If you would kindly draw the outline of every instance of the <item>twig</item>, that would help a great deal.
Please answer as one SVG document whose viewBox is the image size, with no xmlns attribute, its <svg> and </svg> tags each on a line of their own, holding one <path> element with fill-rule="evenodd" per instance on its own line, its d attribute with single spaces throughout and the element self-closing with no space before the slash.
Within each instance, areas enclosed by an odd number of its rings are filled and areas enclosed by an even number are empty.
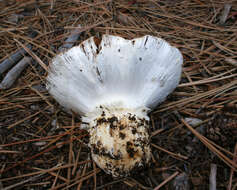
<svg viewBox="0 0 237 190">
<path fill-rule="evenodd" d="M 73 135 L 71 135 L 70 138 L 69 150 L 68 159 L 68 163 L 70 164 L 72 163 L 72 159 L 74 154 L 73 149 Z M 68 168 L 67 175 L 68 184 L 70 183 L 71 177 L 71 173 L 72 175 L 71 170 L 71 168 Z M 73 128 L 71 129 L 72 131 L 75 126 L 75 123 L 74 116 L 72 113 L 72 124 Z"/>
<path fill-rule="evenodd" d="M 52 185 L 51 188 L 52 190 L 54 188 L 57 182 L 60 171 L 59 169 L 56 175 Z"/>
<path fill-rule="evenodd" d="M 165 130 L 166 129 L 159 129 L 151 133 L 150 137 L 156 136 L 157 135 Z"/>
<path fill-rule="evenodd" d="M 81 25 L 78 25 L 76 29 L 72 31 L 65 41 L 65 43 L 60 47 L 59 47 L 58 51 L 61 52 L 66 51 L 64 50 L 70 49 L 73 45 L 78 39 L 81 33 L 80 31 L 81 29 Z"/>
<path fill-rule="evenodd" d="M 231 7 L 231 4 L 226 4 L 225 3 L 224 8 L 221 14 L 220 19 L 220 24 L 223 25 L 226 21 L 228 17 Z"/>
<path fill-rule="evenodd" d="M 34 58 L 44 69 L 46 72 L 48 70 L 47 65 L 46 67 L 45 63 L 43 63 L 41 59 L 28 48 L 21 43 L 21 42 L 16 39 L 14 39 L 24 50 L 32 56 L 32 58 Z"/>
<path fill-rule="evenodd" d="M 65 189 L 69 189 L 73 186 L 77 185 L 78 183 L 82 183 L 83 181 L 88 179 L 92 177 L 93 177 L 94 173 L 92 172 L 88 172 L 88 173 L 82 176 L 71 181 L 71 182 L 76 181 L 70 185 L 69 185 L 64 188 L 61 188 L 67 184 L 61 184 L 57 186 L 53 189 L 52 190 L 60 189 L 65 190 Z M 98 173 L 102 170 L 99 169 L 97 169 L 96 173 Z"/>
<path fill-rule="evenodd" d="M 215 154 L 224 162 L 230 167 L 235 170 L 237 169 L 237 164 L 231 160 L 216 148 L 210 143 L 208 139 L 203 136 L 194 129 L 186 122 L 181 118 L 182 123 L 199 139 L 202 143 L 206 146 Z"/>
<path fill-rule="evenodd" d="M 231 55 L 231 56 L 236 55 L 236 52 L 231 50 L 217 42 L 213 40 L 212 39 L 213 44 L 221 50 Z"/>
<path fill-rule="evenodd" d="M 234 171 L 235 170 L 231 169 L 230 177 L 229 181 L 228 188 L 227 190 L 231 190 L 232 185 L 232 181 L 234 173 Z M 234 153 L 233 161 L 236 162 L 237 162 L 237 144 L 236 142 Z"/>
<path fill-rule="evenodd" d="M 3 61 L 2 62 L 1 64 L 0 62 L 0 75 L 5 72 L 5 71 L 9 69 L 14 65 L 27 53 L 24 49 L 25 48 L 22 48 L 18 50 Z M 34 38 L 37 34 L 38 33 L 34 31 L 29 34 L 30 39 L 31 38 Z M 25 46 L 27 47 L 27 48 L 31 50 L 33 45 L 29 44 Z"/>
<path fill-rule="evenodd" d="M 94 177 L 93 176 L 94 182 L 94 190 L 96 190 L 97 180 L 96 169 L 96 165 L 94 161 L 93 163 Z"/>
<path fill-rule="evenodd" d="M 66 165 L 55 167 L 52 168 L 39 171 L 26 174 L 25 174 L 18 176 L 11 177 L 2 179 L 0 179 L 0 183 L 1 182 L 12 180 L 13 180 L 26 177 L 35 175 L 40 174 L 43 172 L 43 173 L 47 173 L 53 171 L 62 169 L 70 167 L 72 167 L 75 165 L 73 164 L 68 164 Z M 85 160 L 85 161 L 78 162 L 78 165 L 84 164 L 90 162 L 89 160 Z M 2 173 L 6 170 L 1 170 L 0 173 Z"/>
<path fill-rule="evenodd" d="M 41 97 L 52 109 L 54 107 L 47 99 L 43 94 L 44 93 L 42 93 L 38 90 L 29 85 L 29 88 Z"/>
<path fill-rule="evenodd" d="M 0 75 L 10 68 L 18 61 L 23 57 L 26 52 L 22 47 L 21 49 L 17 51 L 8 58 L 6 59 L 1 63 L 0 64 Z M 29 49 L 33 48 L 32 47 L 29 43 L 26 47 Z"/>
<path fill-rule="evenodd" d="M 154 189 L 154 190 L 158 190 L 159 189 L 163 186 L 168 182 L 178 175 L 180 173 L 178 171 L 176 172 L 169 177 L 165 180 L 159 185 L 155 188 Z"/>
<path fill-rule="evenodd" d="M 217 169 L 217 165 L 215 164 L 211 164 L 210 174 L 209 181 L 210 185 L 209 183 L 209 190 L 216 190 L 216 179 Z"/>
<path fill-rule="evenodd" d="M 104 20 L 99 22 L 87 27 L 84 27 L 79 30 L 81 30 L 80 33 L 91 29 L 96 27 L 100 25 L 108 22 L 112 20 L 112 18 L 108 18 L 110 19 L 106 19 Z M 64 29 L 76 29 L 79 27 L 64 27 Z"/>
<path fill-rule="evenodd" d="M 76 171 L 77 167 L 77 163 L 78 163 L 81 151 L 82 147 L 81 145 L 80 147 L 77 154 L 76 159 L 74 163 L 74 166 L 72 170 L 72 175 L 74 175 Z"/>
<path fill-rule="evenodd" d="M 0 154 L 20 154 L 23 153 L 19 151 L 5 150 L 1 150 L 0 148 Z"/>
<path fill-rule="evenodd" d="M 150 167 L 148 174 L 152 182 L 157 186 L 159 185 L 158 180 L 157 182 L 156 177 L 153 176 L 153 172 L 151 168 Z"/>
<path fill-rule="evenodd" d="M 19 186 L 31 181 L 34 181 L 43 175 L 45 174 L 43 173 L 41 174 L 40 174 L 36 176 L 32 177 L 28 179 L 15 184 L 14 184 L 2 189 L 3 190 L 9 190 L 17 187 L 18 186 Z"/>
<path fill-rule="evenodd" d="M 47 152 L 48 152 L 58 147 L 57 146 L 56 144 L 55 146 L 49 147 L 49 148 L 42 151 L 32 156 L 27 158 L 22 161 L 16 163 L 12 165 L 3 171 L 5 172 L 14 168 L 22 164 L 23 164 L 28 161 L 36 158 Z M 70 142 L 68 141 L 66 141 L 58 144 L 62 145 L 67 144 Z"/>
<path fill-rule="evenodd" d="M 107 183 L 96 188 L 96 190 L 105 189 L 105 187 L 107 187 L 114 184 L 124 181 L 126 178 L 120 178 L 122 179 L 115 180 L 111 182 Z"/>
<path fill-rule="evenodd" d="M 22 144 L 33 142 L 36 142 L 49 139 L 67 135 L 70 133 L 66 132 L 65 133 L 57 135 L 44 137 L 36 139 L 30 139 L 28 140 L 15 142 L 7 144 L 2 144 L 1 143 L 0 148 L 10 146 Z"/>
<path fill-rule="evenodd" d="M 24 57 L 21 61 L 17 63 L 18 64 L 14 66 L 7 74 L 4 78 L 2 82 L 0 84 L 0 89 L 7 89 L 11 87 L 15 81 L 19 76 L 21 73 L 32 60 L 30 57 Z"/>
<path fill-rule="evenodd" d="M 160 150 L 167 153 L 171 156 L 177 159 L 177 158 L 186 160 L 189 158 L 186 156 L 184 156 L 180 154 L 176 154 L 167 150 L 164 149 L 152 143 L 151 144 L 151 145 L 159 150 Z"/>
<path fill-rule="evenodd" d="M 85 175 L 87 168 L 88 164 L 85 164 L 82 172 L 81 176 L 85 176 Z M 80 190 L 82 185 L 82 182 L 84 181 L 82 181 L 78 184 L 77 189 L 78 190 Z"/>
<path fill-rule="evenodd" d="M 237 74 L 233 74 L 231 75 L 215 79 L 206 79 L 199 81 L 192 82 L 180 84 L 178 87 L 183 87 L 187 86 L 198 85 L 205 84 L 218 81 L 223 80 L 227 80 L 225 79 L 236 77 L 237 75 Z"/>
<path fill-rule="evenodd" d="M 19 120 L 13 124 L 10 125 L 6 128 L 10 129 L 14 127 L 27 120 L 37 115 L 43 111 L 39 111 L 35 113 L 20 120 Z"/>
<path fill-rule="evenodd" d="M 152 188 L 145 186 L 133 178 L 132 177 L 128 177 L 126 181 L 125 179 L 123 182 L 128 185 L 129 183 L 129 186 L 134 187 L 139 187 L 140 189 L 147 190 L 152 190 Z"/>
<path fill-rule="evenodd" d="M 192 102 L 197 101 L 205 97 L 208 97 L 224 91 L 229 89 L 237 84 L 237 80 L 235 80 L 231 82 L 217 88 L 210 90 L 209 91 L 200 93 L 194 96 L 188 98 L 184 98 L 180 100 L 166 104 L 164 108 L 164 106 L 160 106 L 160 109 L 156 111 L 152 112 L 155 113 L 156 113 L 164 111 L 168 109 L 170 109 L 176 107 L 182 107 L 187 104 Z"/>
</svg>

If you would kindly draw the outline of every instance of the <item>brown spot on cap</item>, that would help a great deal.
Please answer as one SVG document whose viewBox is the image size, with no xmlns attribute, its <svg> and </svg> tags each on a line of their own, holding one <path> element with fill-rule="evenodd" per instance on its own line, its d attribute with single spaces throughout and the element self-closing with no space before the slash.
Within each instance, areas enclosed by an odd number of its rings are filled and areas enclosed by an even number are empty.
<svg viewBox="0 0 237 190">
<path fill-rule="evenodd" d="M 103 117 L 97 119 L 97 124 L 99 125 L 108 121 Z"/>
<path fill-rule="evenodd" d="M 122 130 L 126 128 L 126 126 L 124 125 L 119 125 L 119 129 Z"/>
<path fill-rule="evenodd" d="M 131 142 L 127 142 L 126 150 L 130 158 L 133 158 L 136 152 L 132 146 L 132 143 Z"/>
<path fill-rule="evenodd" d="M 136 119 L 135 115 L 131 116 L 131 114 L 128 118 L 129 120 L 133 121 L 137 120 Z"/>
<path fill-rule="evenodd" d="M 134 134 L 138 131 L 134 128 L 132 130 L 133 135 Z"/>
<path fill-rule="evenodd" d="M 146 44 L 148 40 L 148 35 L 145 40 L 144 46 L 146 46 Z"/>
<path fill-rule="evenodd" d="M 127 136 L 123 133 L 121 132 L 120 131 L 119 136 L 122 140 L 123 139 Z"/>
<path fill-rule="evenodd" d="M 102 47 L 101 46 L 101 39 L 96 37 L 94 37 L 94 42 L 97 48 L 96 50 L 96 54 L 100 54 L 99 53 Z"/>
<path fill-rule="evenodd" d="M 112 168 L 112 165 L 110 163 L 106 163 L 106 167 L 108 168 Z"/>
<path fill-rule="evenodd" d="M 106 150 L 103 146 L 101 149 L 101 154 L 103 154 L 101 155 L 106 154 Z"/>
<path fill-rule="evenodd" d="M 117 123 L 118 119 L 118 118 L 114 116 L 112 117 L 107 119 L 110 124 L 110 127 L 114 129 L 115 128 L 118 126 L 114 124 Z"/>
<path fill-rule="evenodd" d="M 92 150 L 94 154 L 99 154 L 99 150 L 95 144 L 90 145 L 92 146 Z"/>
<path fill-rule="evenodd" d="M 108 122 L 113 123 L 114 121 L 118 121 L 118 118 L 114 116 L 110 118 L 108 118 Z"/>
<path fill-rule="evenodd" d="M 99 141 L 98 139 L 97 145 L 99 148 L 102 144 L 100 140 Z"/>
<path fill-rule="evenodd" d="M 113 130 L 110 126 L 109 132 L 111 137 L 113 137 Z"/>
<path fill-rule="evenodd" d="M 82 42 L 81 46 L 84 53 L 86 56 L 86 53 L 85 48 L 83 43 Z"/>
<path fill-rule="evenodd" d="M 149 125 L 149 121 L 144 119 L 146 125 Z"/>
</svg>

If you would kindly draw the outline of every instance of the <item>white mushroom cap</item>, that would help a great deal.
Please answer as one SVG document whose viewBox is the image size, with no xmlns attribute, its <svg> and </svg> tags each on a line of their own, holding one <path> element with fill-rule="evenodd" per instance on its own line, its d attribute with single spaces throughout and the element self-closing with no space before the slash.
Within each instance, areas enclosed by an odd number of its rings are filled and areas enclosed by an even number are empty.
<svg viewBox="0 0 237 190">
<path fill-rule="evenodd" d="M 52 61 L 47 79 L 48 83 L 47 87 L 51 95 L 62 105 L 66 108 L 82 115 L 92 112 L 96 106 L 108 104 L 112 104 L 119 101 L 129 108 L 135 108 L 144 106 L 151 109 L 154 108 L 161 102 L 175 89 L 179 82 L 181 74 L 183 58 L 180 52 L 177 48 L 171 46 L 165 40 L 148 35 L 140 38 L 129 40 L 116 36 L 108 35 L 103 35 L 101 40 L 92 37 L 67 51 L 56 56 Z"/>
<path fill-rule="evenodd" d="M 170 45 L 165 41 L 159 38 L 148 35 L 140 38 L 129 40 L 116 36 L 108 35 L 103 35 L 101 41 L 93 36 L 79 45 L 55 57 L 50 66 L 50 70 L 47 79 L 48 82 L 47 87 L 51 95 L 62 105 L 67 109 L 79 114 L 82 116 L 82 121 L 88 123 L 87 128 L 90 134 L 90 139 L 89 146 L 91 147 L 93 160 L 106 172 L 116 176 L 128 175 L 134 169 L 143 166 L 149 162 L 151 155 L 149 143 L 148 126 L 147 122 L 149 119 L 146 112 L 153 109 L 160 103 L 175 89 L 179 82 L 181 75 L 183 58 L 178 49 Z M 132 116 L 134 120 L 128 119 Z M 111 123 L 113 117 L 115 120 Z"/>
</svg>

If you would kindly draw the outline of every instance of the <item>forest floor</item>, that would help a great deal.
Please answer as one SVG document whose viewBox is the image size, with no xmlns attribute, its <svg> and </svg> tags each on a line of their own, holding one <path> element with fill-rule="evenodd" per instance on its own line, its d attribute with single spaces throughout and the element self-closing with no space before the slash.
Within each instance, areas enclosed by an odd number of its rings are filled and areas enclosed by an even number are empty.
<svg viewBox="0 0 237 190">
<path fill-rule="evenodd" d="M 109 190 L 122 189 L 149 189 L 202 190 L 206 189 L 231 190 L 237 189 L 237 43 L 237 1 L 215 0 L 168 0 L 164 1 L 148 0 L 115 1 L 111 0 L 89 0 L 85 1 L 75 0 L 0 0 L 0 82 L 0 131 L 0 189 L 8 190 L 29 189 L 105 189 Z M 151 136 L 152 158 L 151 165 L 143 170 L 125 178 L 113 178 L 106 174 L 93 163 L 90 156 L 90 150 L 86 144 L 88 140 L 88 133 L 80 128 L 80 116 L 67 114 L 61 106 L 50 96 L 45 87 L 48 66 L 61 47 L 79 44 L 83 41 L 92 36 L 100 38 L 102 34 L 118 35 L 127 39 L 131 39 L 149 34 L 163 38 L 182 52 L 184 60 L 182 77 L 179 85 L 171 95 L 150 114 L 151 120 Z M 31 62 L 24 67 L 21 73 L 13 69 L 23 57 L 31 57 Z M 79 35 L 74 44 L 65 41 L 72 32 Z M 14 83 L 6 85 L 6 76 L 12 72 L 15 77 Z M 10 65 L 3 70 L 3 63 L 6 59 Z"/>
</svg>

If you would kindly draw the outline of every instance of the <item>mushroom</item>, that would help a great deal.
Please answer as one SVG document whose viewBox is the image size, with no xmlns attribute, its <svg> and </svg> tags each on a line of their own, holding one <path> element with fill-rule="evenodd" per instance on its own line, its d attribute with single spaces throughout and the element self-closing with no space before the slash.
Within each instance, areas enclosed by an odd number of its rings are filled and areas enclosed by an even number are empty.
<svg viewBox="0 0 237 190">
<path fill-rule="evenodd" d="M 101 169 L 115 177 L 124 176 L 128 175 L 133 171 L 148 165 L 151 157 L 151 150 L 149 140 L 149 120 L 148 113 L 166 98 L 176 87 L 180 81 L 183 59 L 182 55 L 178 49 L 170 45 L 165 40 L 152 36 L 147 35 L 136 39 L 128 40 L 121 37 L 110 35 L 103 35 L 101 39 L 92 37 L 83 42 L 78 46 L 72 48 L 56 56 L 52 61 L 47 78 L 47 88 L 50 94 L 64 107 L 68 110 L 79 114 L 82 119 L 83 127 L 88 130 L 90 138 L 89 142 L 92 158 Z"/>
</svg>

